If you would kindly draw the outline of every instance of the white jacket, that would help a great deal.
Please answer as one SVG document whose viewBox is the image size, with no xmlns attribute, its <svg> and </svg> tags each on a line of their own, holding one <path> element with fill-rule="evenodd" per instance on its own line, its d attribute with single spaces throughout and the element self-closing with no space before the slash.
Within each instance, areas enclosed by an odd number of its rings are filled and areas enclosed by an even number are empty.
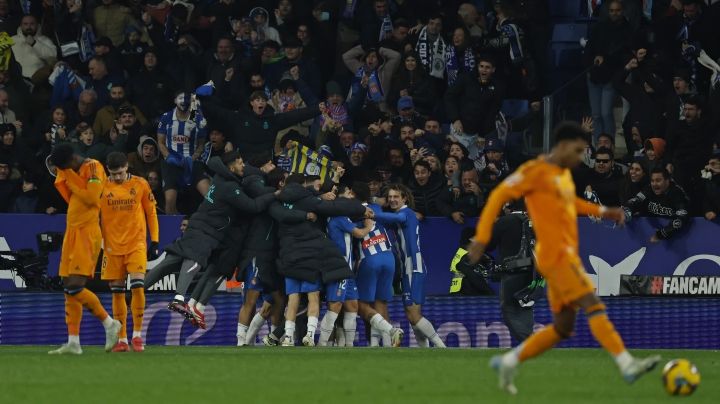
<svg viewBox="0 0 720 404">
<path fill-rule="evenodd" d="M 28 43 L 20 28 L 18 28 L 18 34 L 12 37 L 14 44 L 11 48 L 17 62 L 22 66 L 22 75 L 27 78 L 31 78 L 38 70 L 48 64 L 54 63 L 57 55 L 57 51 L 56 47 L 48 37 L 38 34 L 34 37 L 35 41 L 33 47 Z"/>
</svg>

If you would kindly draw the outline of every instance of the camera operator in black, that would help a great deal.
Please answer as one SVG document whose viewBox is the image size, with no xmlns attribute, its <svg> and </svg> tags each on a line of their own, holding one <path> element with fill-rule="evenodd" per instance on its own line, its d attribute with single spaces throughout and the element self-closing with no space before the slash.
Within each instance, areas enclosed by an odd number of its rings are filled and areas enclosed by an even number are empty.
<svg viewBox="0 0 720 404">
<path fill-rule="evenodd" d="M 533 283 L 535 277 L 533 250 L 535 242 L 535 235 L 523 200 L 519 200 L 512 203 L 506 210 L 506 214 L 498 219 L 494 225 L 491 239 L 486 251 L 498 250 L 496 262 L 500 263 L 497 269 L 500 275 L 500 305 L 504 321 L 514 339 L 521 343 L 533 333 L 534 319 L 533 304 L 525 303 L 521 306 L 518 295 L 526 295 L 525 289 Z"/>
<path fill-rule="evenodd" d="M 675 234 L 682 230 L 687 224 L 689 219 L 688 212 L 689 199 L 685 191 L 672 180 L 669 172 L 664 167 L 655 167 L 651 172 L 650 185 L 646 187 L 634 197 L 630 199 L 624 209 L 628 220 L 635 216 L 665 217 L 671 219 L 669 224 L 664 227 L 657 229 L 649 241 L 654 243 L 671 238 Z"/>
<path fill-rule="evenodd" d="M 450 294 L 471 295 L 493 295 L 494 293 L 487 281 L 490 272 L 494 267 L 494 262 L 491 257 L 485 254 L 477 264 L 472 265 L 467 262 L 467 258 L 463 259 L 468 253 L 467 248 L 471 243 L 475 233 L 475 228 L 471 227 L 465 227 L 461 233 L 460 246 L 451 262 L 450 269 L 453 274 L 453 278 L 450 287 Z"/>
</svg>

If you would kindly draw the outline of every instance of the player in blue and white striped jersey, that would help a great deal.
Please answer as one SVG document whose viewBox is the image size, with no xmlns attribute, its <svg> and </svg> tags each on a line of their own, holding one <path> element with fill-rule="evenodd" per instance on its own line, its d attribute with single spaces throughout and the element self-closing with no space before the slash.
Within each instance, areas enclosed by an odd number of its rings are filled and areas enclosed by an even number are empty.
<svg viewBox="0 0 720 404">
<path fill-rule="evenodd" d="M 176 96 L 175 101 L 176 108 L 162 115 L 159 122 L 157 133 L 159 149 L 163 159 L 161 166 L 164 186 L 165 204 L 165 210 L 167 214 L 177 214 L 176 204 L 178 189 L 187 186 L 193 186 L 205 197 L 210 186 L 210 181 L 205 172 L 204 164 L 200 160 L 206 140 L 206 121 L 198 104 L 192 100 L 192 94 L 188 92 L 181 92 Z"/>
<path fill-rule="evenodd" d="M 341 309 L 344 309 L 343 327 L 345 346 L 352 347 L 355 338 L 358 308 L 358 289 L 353 278 L 343 280 L 325 285 L 328 309 L 320 325 L 320 336 L 318 346 L 327 346 L 328 340 L 333 330 L 336 321 Z M 374 220 L 366 219 L 363 223 L 363 227 L 356 226 L 347 216 L 329 218 L 327 229 L 328 236 L 339 248 L 351 270 L 355 269 L 354 239 L 363 239 L 375 225 Z M 355 199 L 355 196 L 350 188 L 342 186 L 337 195 L 341 198 Z"/>
<path fill-rule="evenodd" d="M 402 216 L 397 224 L 398 244 L 403 272 L 402 279 L 403 299 L 406 315 L 412 326 L 419 346 L 428 348 L 431 341 L 435 347 L 446 347 L 430 322 L 422 316 L 422 305 L 425 301 L 425 283 L 427 271 L 420 249 L 419 221 L 411 207 L 414 205 L 412 194 L 407 187 L 397 184 L 391 184 L 386 191 L 387 201 L 391 210 Z"/>
</svg>

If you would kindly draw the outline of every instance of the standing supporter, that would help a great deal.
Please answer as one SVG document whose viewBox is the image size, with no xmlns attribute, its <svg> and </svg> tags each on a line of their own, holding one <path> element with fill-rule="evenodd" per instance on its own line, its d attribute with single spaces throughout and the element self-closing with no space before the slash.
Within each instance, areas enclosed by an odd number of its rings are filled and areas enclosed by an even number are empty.
<svg viewBox="0 0 720 404">
<path fill-rule="evenodd" d="M 647 165 L 639 161 L 635 161 L 630 164 L 629 169 L 625 176 L 619 184 L 619 200 L 621 205 L 625 206 L 631 198 L 635 197 L 635 196 L 649 185 L 649 181 L 650 173 Z"/>
<path fill-rule="evenodd" d="M 363 106 L 374 105 L 382 111 L 389 112 L 389 107 L 387 103 L 386 95 L 392 88 L 392 77 L 400 61 L 400 54 L 390 49 L 382 48 L 364 48 L 360 44 L 342 55 L 343 62 L 353 75 L 350 100 L 354 97 L 361 97 Z"/>
<path fill-rule="evenodd" d="M 399 103 L 399 99 L 405 97 L 409 97 L 416 110 L 424 115 L 428 115 L 434 112 L 434 109 L 437 102 L 436 98 L 437 96 L 433 84 L 424 67 L 419 62 L 417 54 L 413 52 L 404 53 L 402 63 L 392 80 L 392 88 L 388 95 L 388 105 L 395 105 Z"/>
<path fill-rule="evenodd" d="M 148 178 L 150 172 L 161 173 L 161 168 L 160 153 L 157 141 L 149 136 L 141 136 L 136 151 L 128 154 L 128 171 L 133 175 L 144 178 Z M 163 204 L 162 209 L 165 208 Z"/>
</svg>

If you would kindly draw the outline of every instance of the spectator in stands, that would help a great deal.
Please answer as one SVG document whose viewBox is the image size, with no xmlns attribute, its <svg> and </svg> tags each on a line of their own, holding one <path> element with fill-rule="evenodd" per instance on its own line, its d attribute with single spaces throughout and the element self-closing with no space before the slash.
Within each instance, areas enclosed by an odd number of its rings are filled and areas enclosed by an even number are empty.
<svg viewBox="0 0 720 404">
<path fill-rule="evenodd" d="M 720 154 L 715 152 L 704 169 L 702 175 L 704 182 L 703 212 L 706 219 L 711 221 L 715 220 L 720 212 Z"/>
<path fill-rule="evenodd" d="M 635 161 L 630 164 L 628 172 L 625 175 L 619 186 L 619 195 L 620 205 L 627 206 L 629 200 L 634 197 L 645 188 L 649 185 L 649 172 L 646 165 L 639 161 Z"/>
<path fill-rule="evenodd" d="M 259 7 L 255 7 L 250 12 L 248 16 L 253 21 L 254 29 L 257 34 L 257 41 L 262 42 L 268 40 L 272 40 L 278 43 L 282 43 L 280 36 L 277 30 L 269 25 L 269 14 L 265 8 Z"/>
<path fill-rule="evenodd" d="M 128 154 L 128 170 L 131 174 L 148 179 L 150 172 L 160 173 L 161 169 L 160 154 L 157 142 L 151 136 L 142 136 L 139 140 L 136 151 Z"/>
<path fill-rule="evenodd" d="M 472 4 L 465 2 L 459 6 L 457 13 L 461 20 L 464 28 L 470 35 L 471 39 L 480 39 L 485 33 L 483 16 L 479 14 L 477 8 Z"/>
<path fill-rule="evenodd" d="M 148 44 L 142 41 L 141 32 L 138 27 L 134 25 L 131 25 L 126 28 L 124 41 L 118 48 L 119 55 L 122 55 L 122 66 L 125 71 L 132 75 L 136 74 L 140 70 L 143 65 L 144 54 L 148 48 Z"/>
<path fill-rule="evenodd" d="M 511 173 L 510 168 L 504 156 L 504 143 L 499 139 L 489 139 L 484 149 L 484 155 L 480 158 L 484 161 L 480 164 L 484 167 L 480 174 L 480 183 L 485 192 L 489 192 L 493 189 Z"/>
<path fill-rule="evenodd" d="M 618 192 L 619 185 L 623 178 L 622 170 L 615 166 L 614 155 L 610 149 L 606 148 L 600 148 L 595 152 L 594 172 L 590 179 L 589 183 L 590 191 L 595 193 L 602 204 L 609 206 L 618 206 L 620 203 Z"/>
<path fill-rule="evenodd" d="M 392 32 L 391 36 L 380 41 L 379 47 L 384 48 L 391 49 L 401 54 L 405 54 L 407 48 L 412 48 L 408 40 L 408 36 L 410 25 L 406 19 L 402 18 L 397 18 L 392 23 Z"/>
<path fill-rule="evenodd" d="M 630 108 L 623 121 L 623 127 L 628 153 L 636 152 L 635 144 L 632 140 L 631 123 L 642 128 L 651 133 L 659 133 L 664 106 L 665 84 L 656 70 L 654 60 L 650 59 L 645 45 L 636 45 L 632 56 L 622 69 L 618 70 L 613 79 L 613 88 L 629 103 Z M 626 79 L 632 73 L 630 82 Z"/>
<path fill-rule="evenodd" d="M 11 212 L 14 213 L 28 214 L 35 213 L 38 205 L 39 197 L 36 182 L 37 184 L 37 179 L 35 175 L 28 172 L 23 175 L 23 178 L 21 192 L 15 199 Z"/>
<path fill-rule="evenodd" d="M 668 127 L 667 140 L 667 148 L 665 152 L 665 159 L 668 163 L 667 169 L 671 172 L 675 181 L 694 197 L 694 187 L 700 176 L 700 172 L 708 160 L 712 152 L 715 139 L 714 135 L 720 124 L 720 116 L 711 114 L 718 114 L 720 110 L 720 92 L 716 91 L 713 97 L 713 106 L 706 108 L 698 96 L 689 97 L 684 104 L 684 120 L 678 121 L 673 125 Z"/>
<path fill-rule="evenodd" d="M 458 161 L 460 165 L 460 169 L 464 169 L 464 167 L 468 165 L 472 165 L 471 161 L 468 157 L 468 150 L 462 143 L 456 142 L 451 142 L 448 149 L 448 155 L 455 157 Z"/>
<path fill-rule="evenodd" d="M 32 105 L 32 101 L 29 87 L 22 77 L 19 64 L 11 62 L 6 71 L 0 70 L 0 88 L 7 93 L 8 97 L 7 104 L 10 110 L 14 111 L 17 120 L 21 122 L 28 123 L 31 115 L 33 115 L 31 109 Z M 7 118 L 4 123 L 8 123 Z"/>
<path fill-rule="evenodd" d="M 443 173 L 445 177 L 447 187 L 453 191 L 457 196 L 460 192 L 461 180 L 461 173 L 459 159 L 454 156 L 450 155 L 447 156 L 443 165 Z"/>
<path fill-rule="evenodd" d="M 122 77 L 125 73 L 124 65 L 125 57 L 122 57 L 120 53 L 109 38 L 105 37 L 99 37 L 94 44 L 95 56 L 102 57 L 106 64 L 107 69 L 110 75 L 117 77 Z"/>
<path fill-rule="evenodd" d="M 265 79 L 261 73 L 255 72 L 250 74 L 249 85 L 249 89 L 250 93 L 258 91 L 265 93 L 265 94 L 268 99 L 272 96 L 272 92 L 266 83 Z"/>
<path fill-rule="evenodd" d="M 9 95 L 4 89 L 0 89 L 0 124 L 13 124 L 16 128 L 20 135 L 22 127 L 22 122 L 18 120 L 14 111 L 9 108 Z"/>
<path fill-rule="evenodd" d="M 88 70 L 90 77 L 86 85 L 86 89 L 93 89 L 97 95 L 96 104 L 95 102 L 97 108 L 101 108 L 108 104 L 110 100 L 110 90 L 115 82 L 122 82 L 122 80 L 109 74 L 106 63 L 103 58 L 95 56 L 88 62 Z"/>
<path fill-rule="evenodd" d="M 96 7 L 93 12 L 93 25 L 97 37 L 107 37 L 112 41 L 113 45 L 118 46 L 123 42 L 126 28 L 131 25 L 137 25 L 136 20 L 132 17 L 131 10 L 124 6 L 116 4 L 114 0 L 102 0 L 102 4 Z"/>
<path fill-rule="evenodd" d="M 534 99 L 538 98 L 537 89 L 537 82 L 535 65 L 526 49 L 523 29 L 514 20 L 515 11 L 510 1 L 505 0 L 494 1 L 495 23 L 491 25 L 487 36 L 482 39 L 480 49 L 486 52 L 490 52 L 496 62 L 497 73 L 507 85 L 507 95 L 512 98 L 526 99 L 530 98 Z"/>
<path fill-rule="evenodd" d="M 188 92 L 178 93 L 175 99 L 176 108 L 162 115 L 159 123 L 157 136 L 160 152 L 163 158 L 161 165 L 165 197 L 165 213 L 170 214 L 177 214 L 177 200 L 178 190 L 190 185 L 194 188 L 204 197 L 207 193 L 210 185 L 210 181 L 205 174 L 204 164 L 199 161 L 206 141 L 206 122 L 200 109 L 191 110 L 191 96 Z"/>
<path fill-rule="evenodd" d="M 20 18 L 10 9 L 8 0 L 0 0 L 0 32 L 4 32 L 11 33 L 16 32 L 20 24 Z"/>
<path fill-rule="evenodd" d="M 429 76 L 435 79 L 435 89 L 443 87 L 437 83 L 444 79 L 448 48 L 450 44 L 446 42 L 442 35 L 443 29 L 443 17 L 439 14 L 435 14 L 429 18 L 427 25 L 423 26 L 418 33 L 414 48 L 419 57 L 419 61 Z"/>
<path fill-rule="evenodd" d="M 274 110 L 276 114 L 280 114 L 292 111 L 298 109 L 306 108 L 308 104 L 306 102 L 298 91 L 298 87 L 295 81 L 291 78 L 285 78 L 281 80 L 268 103 L 269 106 Z M 278 147 L 280 138 L 290 130 L 295 130 L 303 136 L 308 137 L 310 130 L 310 125 L 314 122 L 310 119 L 298 123 L 288 128 L 278 131 L 276 138 L 276 147 Z"/>
<path fill-rule="evenodd" d="M 413 52 L 409 52 L 404 55 L 401 67 L 392 79 L 392 88 L 388 95 L 388 102 L 391 106 L 397 104 L 402 97 L 409 97 L 417 111 L 423 115 L 427 115 L 432 113 L 437 101 L 433 84 L 425 71 L 423 66 L 419 64 L 417 54 Z"/>
<path fill-rule="evenodd" d="M 390 182 L 397 182 L 406 184 L 414 173 L 414 171 L 405 153 L 404 146 L 400 145 L 391 145 L 387 151 L 387 160 L 391 174 L 390 178 Z M 383 171 L 380 166 L 377 171 Z"/>
<path fill-rule="evenodd" d="M 158 214 L 165 214 L 164 208 L 165 204 L 164 194 L 162 188 L 162 182 L 161 175 L 159 171 L 149 171 L 146 178 L 150 187 L 156 202 L 156 210 Z"/>
<path fill-rule="evenodd" d="M 11 208 L 14 201 L 21 189 L 19 182 L 15 179 L 11 179 L 10 161 L 8 159 L 4 154 L 0 154 L 0 213 L 7 213 Z"/>
<path fill-rule="evenodd" d="M 445 144 L 446 138 L 445 134 L 443 132 L 440 122 L 437 118 L 433 117 L 428 117 L 425 122 L 423 132 L 421 135 L 417 134 L 416 130 L 416 136 L 423 136 L 424 141 L 428 143 L 431 147 L 437 151 L 442 150 Z"/>
<path fill-rule="evenodd" d="M 362 105 L 372 104 L 378 107 L 381 111 L 389 112 L 389 108 L 386 102 L 385 95 L 392 87 L 392 77 L 400 61 L 400 54 L 390 49 L 384 48 L 377 49 L 373 48 L 364 49 L 360 44 L 342 55 L 344 64 L 354 76 L 352 80 L 351 94 L 350 98 L 359 97 L 363 100 Z"/>
<path fill-rule="evenodd" d="M 49 76 L 50 70 L 56 60 L 57 49 L 52 40 L 42 35 L 38 31 L 38 22 L 36 17 L 32 15 L 25 15 L 22 19 L 17 35 L 13 36 L 12 52 L 16 60 L 22 67 L 22 75 L 27 79 L 32 80 L 34 75 L 41 69 L 45 69 L 44 79 Z"/>
<path fill-rule="evenodd" d="M 19 138 L 17 135 L 17 130 L 15 126 L 11 124 L 0 124 L 0 155 L 5 156 L 4 161 L 8 162 L 10 166 L 10 178 L 17 179 L 21 178 L 23 173 L 30 171 L 35 172 L 39 172 L 40 168 L 33 157 L 32 153 Z"/>
<path fill-rule="evenodd" d="M 474 158 L 478 153 L 478 146 L 476 141 L 479 135 L 483 135 L 493 130 L 496 116 L 500 109 L 504 95 L 504 86 L 494 77 L 495 71 L 495 63 L 487 57 L 480 57 L 476 68 L 472 74 L 461 74 L 456 83 L 446 91 L 444 100 L 447 115 L 452 124 L 452 135 L 469 150 L 470 154 L 465 157 Z"/>
<path fill-rule="evenodd" d="M 614 170 L 621 170 L 621 173 L 624 174 L 628 171 L 628 167 L 617 159 L 617 156 L 615 144 L 615 138 L 613 135 L 602 133 L 597 137 L 596 146 L 596 150 L 603 148 L 609 149 L 615 157 L 614 162 Z M 642 147 L 642 143 L 640 143 L 640 147 Z"/>
<path fill-rule="evenodd" d="M 124 85 L 120 83 L 111 83 L 109 103 L 98 111 L 93 126 L 95 133 L 99 135 L 104 135 L 112 128 L 121 116 L 120 111 L 128 112 L 142 125 L 146 124 L 147 120 L 138 107 L 131 104 L 126 98 L 126 94 Z"/>
<path fill-rule="evenodd" d="M 591 67 L 587 79 L 591 111 L 594 122 L 594 132 L 596 136 L 601 133 L 615 133 L 615 124 L 613 112 L 614 103 L 616 94 L 611 82 L 613 75 L 623 66 L 624 58 L 628 51 L 632 32 L 631 28 L 624 16 L 622 2 L 618 0 L 613 0 L 608 3 L 608 19 L 599 21 L 591 30 L 585 50 L 585 53 L 589 59 L 587 64 Z"/>
<path fill-rule="evenodd" d="M 449 212 L 448 216 L 457 224 L 464 224 L 467 218 L 478 216 L 484 204 L 485 197 L 480 185 L 480 178 L 477 172 L 473 167 L 462 171 L 461 181 L 462 185 L 462 191 L 457 193 L 451 189 L 446 191 L 440 196 L 439 203 L 442 209 Z"/>
<path fill-rule="evenodd" d="M 688 221 L 688 198 L 684 191 L 672 181 L 670 173 L 664 167 L 656 167 L 651 171 L 650 186 L 646 188 L 628 201 L 626 208 L 626 214 L 630 216 L 637 216 L 664 217 L 670 219 L 670 223 L 656 231 L 649 241 L 655 243 L 672 237 L 684 229 Z"/>
<path fill-rule="evenodd" d="M 86 123 L 90 125 L 94 124 L 97 114 L 97 94 L 94 90 L 90 89 L 81 92 L 78 98 L 77 102 L 72 101 L 65 104 L 65 109 L 67 116 L 68 127 L 75 127 L 81 123 Z"/>
<path fill-rule="evenodd" d="M 643 150 L 644 156 L 639 160 L 645 163 L 649 170 L 657 166 L 664 166 L 664 160 L 666 144 L 665 140 L 661 138 L 650 138 L 645 141 Z"/>
<path fill-rule="evenodd" d="M 284 42 L 285 58 L 277 62 L 266 67 L 264 76 L 266 77 L 268 86 L 272 89 L 278 88 L 280 82 L 293 66 L 297 66 L 299 72 L 299 78 L 305 82 L 316 98 L 320 97 L 322 93 L 322 85 L 319 67 L 312 61 L 303 56 L 303 47 L 302 42 L 298 39 L 293 37 Z"/>
<path fill-rule="evenodd" d="M 415 202 L 415 210 L 419 218 L 423 218 L 427 216 L 442 216 L 438 203 L 440 195 L 446 190 L 444 182 L 440 175 L 432 173 L 430 165 L 425 160 L 419 160 L 413 164 L 413 177 L 408 183 L 408 187 L 412 192 Z"/>
<path fill-rule="evenodd" d="M 67 123 L 67 116 L 63 107 L 57 106 L 52 109 L 50 116 L 50 122 L 43 127 L 37 134 L 34 140 L 31 144 L 33 148 L 38 147 L 38 154 L 41 158 L 43 160 L 50 154 L 55 145 L 61 142 L 69 141 Z"/>
<path fill-rule="evenodd" d="M 690 87 L 690 74 L 689 70 L 682 68 L 676 69 L 673 75 L 673 91 L 666 95 L 664 115 L 667 125 L 675 125 L 677 120 L 684 120 L 684 104 L 686 99 L 693 94 Z"/>
<path fill-rule="evenodd" d="M 95 134 L 93 128 L 84 123 L 80 123 L 76 129 L 79 141 L 73 144 L 75 150 L 79 154 L 85 157 L 94 159 L 100 161 L 104 161 L 110 153 L 116 151 L 124 153 L 127 138 L 127 134 L 120 134 L 116 128 L 111 128 L 105 136 Z"/>
<path fill-rule="evenodd" d="M 393 24 L 390 6 L 387 0 L 373 0 L 369 2 L 372 8 L 368 10 L 360 16 L 360 38 L 362 42 L 372 45 L 391 38 L 393 33 Z"/>
<path fill-rule="evenodd" d="M 412 97 L 408 96 L 401 96 L 397 102 L 397 107 L 398 115 L 394 116 L 391 121 L 394 134 L 398 134 L 404 125 L 410 125 L 414 132 L 414 129 L 423 127 L 425 122 L 424 117 L 417 112 Z"/>
<path fill-rule="evenodd" d="M 458 27 L 453 32 L 452 41 L 446 56 L 446 70 L 447 86 L 450 87 L 454 85 L 460 73 L 471 73 L 475 68 L 475 56 L 470 41 L 470 33 L 463 27 Z"/>
<path fill-rule="evenodd" d="M 128 97 L 139 110 L 142 115 L 151 120 L 168 110 L 172 104 L 172 96 L 175 91 L 175 85 L 165 72 L 160 68 L 158 58 L 158 51 L 154 48 L 149 48 L 145 52 L 142 58 L 142 67 L 138 70 L 132 73 L 132 77 L 128 82 L 127 88 L 128 92 Z"/>
</svg>

